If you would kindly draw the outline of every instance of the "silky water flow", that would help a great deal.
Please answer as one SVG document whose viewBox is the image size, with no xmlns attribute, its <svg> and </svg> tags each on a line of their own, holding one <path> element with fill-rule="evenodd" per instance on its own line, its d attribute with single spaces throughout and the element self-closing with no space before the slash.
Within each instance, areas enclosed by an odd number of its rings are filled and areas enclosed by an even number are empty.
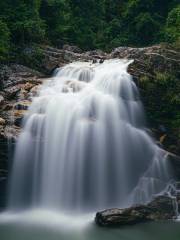
<svg viewBox="0 0 180 240">
<path fill-rule="evenodd" d="M 45 82 L 41 87 L 38 95 L 34 98 L 26 116 L 23 121 L 23 129 L 17 143 L 12 170 L 8 206 L 8 210 L 17 211 L 27 209 L 40 208 L 62 212 L 75 212 L 82 213 L 95 211 L 113 207 L 127 207 L 135 203 L 144 203 L 148 201 L 155 195 L 164 190 L 171 176 L 167 160 L 163 150 L 156 145 L 154 141 L 147 133 L 143 107 L 138 90 L 127 70 L 130 60 L 106 60 L 103 64 L 92 64 L 88 62 L 77 62 L 69 64 L 57 70 L 55 76 Z"/>
</svg>

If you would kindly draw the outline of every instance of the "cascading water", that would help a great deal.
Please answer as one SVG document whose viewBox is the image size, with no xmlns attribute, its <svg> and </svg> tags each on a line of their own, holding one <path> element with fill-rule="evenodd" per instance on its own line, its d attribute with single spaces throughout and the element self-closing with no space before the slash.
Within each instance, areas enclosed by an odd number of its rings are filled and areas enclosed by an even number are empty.
<svg viewBox="0 0 180 240">
<path fill-rule="evenodd" d="M 98 210 L 111 207 L 126 207 L 134 203 L 148 201 L 153 195 L 163 190 L 170 178 L 168 167 L 162 151 L 147 134 L 145 128 L 144 112 L 137 88 L 131 77 L 127 72 L 127 68 L 131 61 L 124 60 L 109 60 L 101 64 L 96 64 L 76 62 L 68 65 L 58 70 L 55 76 L 43 85 L 38 96 L 34 98 L 27 115 L 24 120 L 24 127 L 17 144 L 12 172 L 8 209 L 12 210 L 34 208 L 54 209 L 85 212 Z"/>
</svg>

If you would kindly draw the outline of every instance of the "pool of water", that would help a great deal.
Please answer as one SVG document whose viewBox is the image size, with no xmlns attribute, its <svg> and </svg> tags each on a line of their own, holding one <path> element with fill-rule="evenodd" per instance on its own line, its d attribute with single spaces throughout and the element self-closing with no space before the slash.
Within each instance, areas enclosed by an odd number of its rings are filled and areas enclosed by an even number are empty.
<svg viewBox="0 0 180 240">
<path fill-rule="evenodd" d="M 0 240 L 102 240 L 169 240 L 180 240 L 180 222 L 176 221 L 157 222 L 153 222 L 145 223 L 129 226 L 118 228 L 104 228 L 98 227 L 94 224 L 93 220 L 93 216 L 69 217 L 64 215 L 60 215 L 55 213 L 38 211 L 34 211 L 18 214 L 12 214 L 6 213 L 0 215 Z"/>
</svg>

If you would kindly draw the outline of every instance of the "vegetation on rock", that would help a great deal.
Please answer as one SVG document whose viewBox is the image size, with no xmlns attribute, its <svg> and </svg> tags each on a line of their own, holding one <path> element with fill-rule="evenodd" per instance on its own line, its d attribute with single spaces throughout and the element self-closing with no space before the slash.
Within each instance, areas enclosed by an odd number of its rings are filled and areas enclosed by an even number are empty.
<svg viewBox="0 0 180 240">
<path fill-rule="evenodd" d="M 157 72 L 154 78 L 147 77 L 141 78 L 141 85 L 143 89 L 142 94 L 144 102 L 146 109 L 148 121 L 151 123 L 151 127 L 155 127 L 163 125 L 165 129 L 163 143 L 163 144 L 167 149 L 169 151 L 179 155 L 180 153 L 180 141 L 179 143 L 180 135 L 180 113 L 178 109 L 180 109 L 180 85 L 178 77 L 175 74 L 171 75 L 167 73 L 159 73 Z M 162 132 L 159 137 L 163 136 Z"/>
</svg>

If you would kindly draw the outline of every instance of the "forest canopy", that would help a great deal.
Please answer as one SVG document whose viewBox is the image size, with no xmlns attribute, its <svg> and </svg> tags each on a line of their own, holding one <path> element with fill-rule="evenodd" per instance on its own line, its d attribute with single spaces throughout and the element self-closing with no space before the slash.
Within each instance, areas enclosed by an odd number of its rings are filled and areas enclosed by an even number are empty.
<svg viewBox="0 0 180 240">
<path fill-rule="evenodd" d="M 90 0 L 0 0 L 0 59 L 6 56 L 11 48 L 15 46 L 21 46 L 29 44 L 50 44 L 59 47 L 66 43 L 77 45 L 83 49 L 91 49 L 100 48 L 105 50 L 109 50 L 118 46 L 146 46 L 162 42 L 168 42 L 170 43 L 179 41 L 180 37 L 180 7 L 179 0 Z"/>
</svg>

